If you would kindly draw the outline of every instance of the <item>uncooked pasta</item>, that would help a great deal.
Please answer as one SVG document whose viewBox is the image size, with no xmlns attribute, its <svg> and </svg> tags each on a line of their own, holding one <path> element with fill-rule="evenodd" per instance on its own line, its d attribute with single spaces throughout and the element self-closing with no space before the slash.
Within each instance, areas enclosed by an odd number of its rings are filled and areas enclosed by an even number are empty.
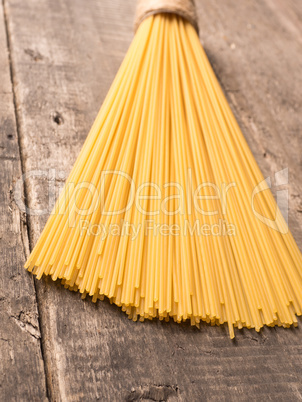
<svg viewBox="0 0 302 402">
<path fill-rule="evenodd" d="M 202 47 L 196 30 L 190 22 L 177 15 L 163 13 L 149 16 L 141 22 L 131 45 L 43 231 L 26 264 L 26 268 L 40 279 L 44 273 L 54 280 L 61 279 L 65 287 L 91 296 L 94 302 L 105 297 L 120 307 L 133 321 L 156 318 L 167 320 L 171 318 L 178 322 L 190 319 L 192 325 L 198 326 L 201 320 L 213 325 L 228 324 L 230 336 L 234 338 L 234 327 L 255 328 L 258 332 L 263 325 L 287 327 L 297 323 L 296 315 L 301 315 L 302 301 L 302 260 L 300 252 L 269 189 L 261 188 L 264 179 L 237 123 Z"/>
</svg>

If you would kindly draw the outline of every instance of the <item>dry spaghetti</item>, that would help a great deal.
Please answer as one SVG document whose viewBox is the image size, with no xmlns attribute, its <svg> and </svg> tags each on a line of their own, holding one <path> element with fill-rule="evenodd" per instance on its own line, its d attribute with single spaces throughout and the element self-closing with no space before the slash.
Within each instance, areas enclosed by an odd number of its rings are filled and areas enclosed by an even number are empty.
<svg viewBox="0 0 302 402">
<path fill-rule="evenodd" d="M 25 266 L 39 278 L 44 274 L 55 280 L 59 278 L 67 288 L 91 295 L 94 301 L 106 297 L 119 306 L 134 320 L 157 317 L 167 320 L 172 317 L 177 323 L 190 318 L 192 325 L 198 325 L 201 320 L 213 324 L 228 323 L 230 336 L 234 338 L 234 327 L 255 328 L 258 332 L 263 325 L 297 325 L 296 315 L 301 315 L 302 301 L 302 257 L 270 191 L 261 191 L 253 199 L 252 194 L 264 179 L 246 142 L 222 91 L 199 40 L 196 30 L 189 22 L 176 15 L 158 14 L 147 17 L 140 25 L 132 43 L 44 229 Z"/>
</svg>

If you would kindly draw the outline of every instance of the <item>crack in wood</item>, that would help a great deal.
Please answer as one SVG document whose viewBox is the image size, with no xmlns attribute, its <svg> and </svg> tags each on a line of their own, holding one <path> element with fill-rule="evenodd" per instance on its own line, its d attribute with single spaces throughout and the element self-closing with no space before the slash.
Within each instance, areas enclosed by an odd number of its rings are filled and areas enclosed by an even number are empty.
<svg viewBox="0 0 302 402">
<path fill-rule="evenodd" d="M 36 339 L 40 339 L 41 335 L 38 323 L 38 317 L 33 317 L 32 314 L 24 312 L 25 311 L 19 311 L 21 312 L 17 315 L 12 315 L 10 316 L 21 329 L 26 331 L 27 332 L 33 337 Z M 36 321 L 37 323 L 33 322 Z"/>
<path fill-rule="evenodd" d="M 179 393 L 179 389 L 177 385 L 155 384 L 147 385 L 141 386 L 134 388 L 134 386 L 125 398 L 125 402 L 138 401 L 146 400 L 157 401 L 168 401 L 173 397 L 178 397 Z"/>
</svg>

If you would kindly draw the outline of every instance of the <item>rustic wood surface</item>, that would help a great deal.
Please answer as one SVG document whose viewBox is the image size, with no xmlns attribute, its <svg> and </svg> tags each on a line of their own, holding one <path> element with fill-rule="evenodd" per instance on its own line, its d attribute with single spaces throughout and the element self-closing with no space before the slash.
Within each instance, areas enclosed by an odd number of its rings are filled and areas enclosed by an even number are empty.
<svg viewBox="0 0 302 402">
<path fill-rule="evenodd" d="M 226 327 L 212 327 L 204 324 L 199 331 L 188 324 L 155 322 L 134 323 L 118 308 L 106 301 L 94 305 L 90 300 L 81 301 L 79 294 L 67 291 L 59 284 L 46 279 L 37 282 L 22 267 L 28 248 L 28 234 L 31 248 L 37 240 L 56 196 L 70 170 L 133 37 L 132 27 L 135 8 L 134 0 L 4 0 L 0 10 L 0 149 L 1 213 L 0 332 L 1 361 L 0 400 L 93 401 L 121 401 L 152 400 L 157 401 L 302 400 L 302 319 L 298 329 L 264 328 L 259 334 L 252 330 L 237 330 L 234 342 L 228 338 Z M 302 185 L 301 180 L 302 152 L 302 28 L 302 6 L 300 0 L 197 0 L 201 41 L 260 167 L 266 178 L 288 167 L 290 201 L 289 226 L 300 248 L 302 244 Z M 40 170 L 40 177 L 27 177 L 25 188 L 26 203 L 31 209 L 45 210 L 42 216 L 25 215 L 16 208 L 12 189 L 21 174 Z"/>
<path fill-rule="evenodd" d="M 21 167 L 15 113 L 14 100 L 10 72 L 9 58 L 3 8 L 0 7 L 0 144 L 0 184 L 1 188 L 0 195 L 0 334 L 0 399 L 4 401 L 39 400 L 46 398 L 46 386 L 44 364 L 42 356 L 38 312 L 35 289 L 33 278 L 24 274 L 24 259 L 29 252 L 27 230 L 25 217 L 19 211 L 14 201 L 13 189 L 16 182 L 21 175 Z"/>
</svg>

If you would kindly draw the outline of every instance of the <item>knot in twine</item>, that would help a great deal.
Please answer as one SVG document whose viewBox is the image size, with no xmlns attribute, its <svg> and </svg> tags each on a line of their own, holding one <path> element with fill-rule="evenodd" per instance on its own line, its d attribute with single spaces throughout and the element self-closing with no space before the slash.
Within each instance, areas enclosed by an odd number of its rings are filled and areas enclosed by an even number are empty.
<svg viewBox="0 0 302 402">
<path fill-rule="evenodd" d="M 143 20 L 151 15 L 154 15 L 160 13 L 167 13 L 176 14 L 182 17 L 188 21 L 193 25 L 197 32 L 199 31 L 198 27 L 196 9 L 195 5 L 194 0 L 137 0 L 137 6 L 134 27 L 135 32 L 138 27 Z"/>
</svg>

